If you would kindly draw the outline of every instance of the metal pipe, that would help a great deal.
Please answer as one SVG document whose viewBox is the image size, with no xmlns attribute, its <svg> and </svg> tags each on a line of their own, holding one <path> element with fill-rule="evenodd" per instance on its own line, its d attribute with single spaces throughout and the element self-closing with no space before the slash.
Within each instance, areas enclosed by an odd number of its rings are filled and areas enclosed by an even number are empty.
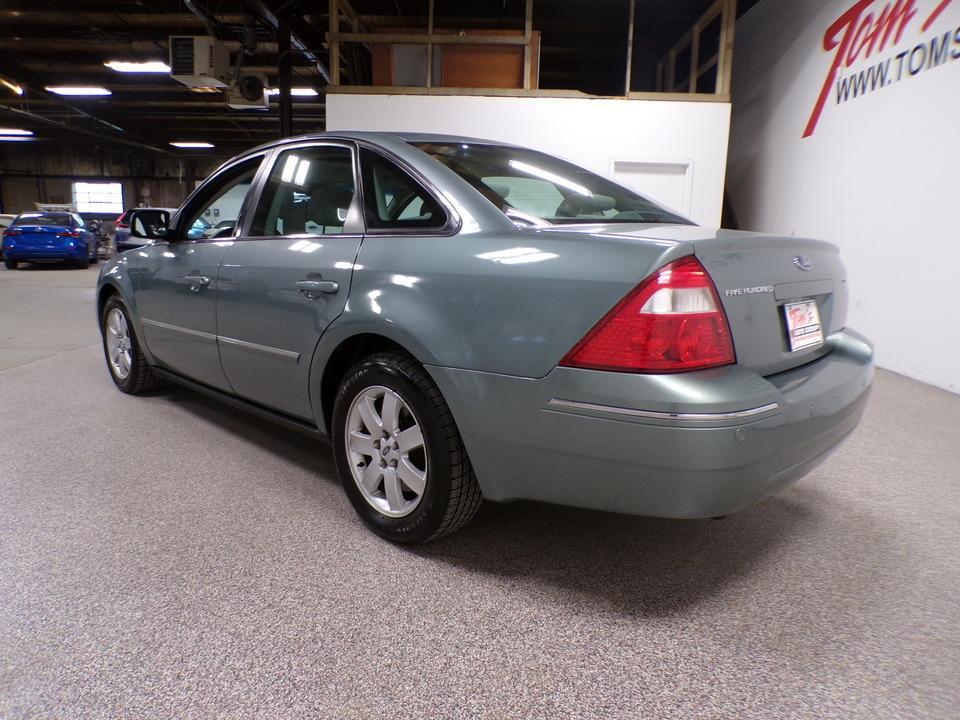
<svg viewBox="0 0 960 720">
<path fill-rule="evenodd" d="M 433 34 L 434 22 L 434 0 L 429 0 L 428 15 L 428 33 L 426 71 L 426 88 L 432 87 L 433 79 L 433 44 L 431 40 Z"/>
<path fill-rule="evenodd" d="M 625 95 L 629 95 L 631 90 L 632 72 L 632 63 L 635 15 L 635 0 L 629 0 L 629 14 L 627 40 L 627 50 L 625 80 Z"/>
<path fill-rule="evenodd" d="M 291 93 L 292 81 L 291 36 L 288 26 L 281 20 L 277 27 L 279 57 L 278 62 L 279 115 L 280 123 L 280 137 L 284 138 L 293 135 L 293 113 Z"/>
</svg>

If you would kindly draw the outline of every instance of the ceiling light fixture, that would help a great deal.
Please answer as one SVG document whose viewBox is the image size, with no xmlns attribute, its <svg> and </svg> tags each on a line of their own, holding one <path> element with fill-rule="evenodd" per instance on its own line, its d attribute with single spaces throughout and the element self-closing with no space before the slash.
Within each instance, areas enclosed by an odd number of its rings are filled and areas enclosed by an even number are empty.
<svg viewBox="0 0 960 720">
<path fill-rule="evenodd" d="M 211 143 L 207 142 L 183 141 L 175 141 L 168 143 L 173 146 L 180 148 L 212 148 L 215 146 Z"/>
<path fill-rule="evenodd" d="M 6 136 L 0 135 L 0 142 L 29 142 L 35 139 L 33 137 L 25 136 Z"/>
<path fill-rule="evenodd" d="M 308 87 L 300 87 L 296 88 L 291 88 L 291 96 L 317 96 L 318 92 L 316 89 Z M 271 88 L 266 91 L 267 95 L 274 96 L 279 95 L 280 91 L 279 88 Z"/>
<path fill-rule="evenodd" d="M 126 61 L 112 60 L 104 63 L 105 66 L 118 72 L 129 73 L 169 73 L 171 69 L 170 66 L 163 62 L 154 60 L 137 62 L 133 61 Z"/>
<path fill-rule="evenodd" d="M 24 92 L 22 87 L 15 83 L 9 81 L 5 79 L 0 79 L 0 84 L 1 84 L 9 89 L 17 95 L 22 96 Z"/>
<path fill-rule="evenodd" d="M 0 128 L 0 136 L 30 136 L 34 135 L 34 132 L 30 130 L 15 128 Z"/>
<path fill-rule="evenodd" d="M 111 91 L 105 88 L 97 86 L 46 86 L 45 89 L 50 92 L 64 96 L 106 96 L 113 95 Z"/>
</svg>

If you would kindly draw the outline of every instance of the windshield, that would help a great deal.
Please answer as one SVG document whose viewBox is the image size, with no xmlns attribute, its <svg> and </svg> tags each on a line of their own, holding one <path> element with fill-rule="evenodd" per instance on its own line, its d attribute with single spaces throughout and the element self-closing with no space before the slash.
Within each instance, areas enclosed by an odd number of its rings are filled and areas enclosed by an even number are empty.
<svg viewBox="0 0 960 720">
<path fill-rule="evenodd" d="M 689 220 L 667 210 L 641 195 L 580 167 L 540 152 L 522 148 L 475 143 L 415 142 L 413 145 L 444 164 L 471 184 L 509 216 L 519 219 L 557 224 L 610 222 L 692 224 Z"/>
<path fill-rule="evenodd" d="M 13 224 L 18 225 L 47 226 L 72 226 L 72 219 L 70 215 L 61 213 L 30 213 L 19 215 Z"/>
</svg>

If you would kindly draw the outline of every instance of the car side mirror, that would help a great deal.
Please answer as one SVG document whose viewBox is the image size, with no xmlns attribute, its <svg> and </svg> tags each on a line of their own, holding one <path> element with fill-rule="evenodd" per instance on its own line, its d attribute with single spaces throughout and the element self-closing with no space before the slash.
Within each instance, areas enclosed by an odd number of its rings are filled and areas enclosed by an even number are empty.
<svg viewBox="0 0 960 720">
<path fill-rule="evenodd" d="M 159 240 L 166 238 L 170 219 L 170 213 L 164 210 L 148 209 L 142 209 L 133 211 L 130 220 L 130 236 L 148 240 Z"/>
</svg>

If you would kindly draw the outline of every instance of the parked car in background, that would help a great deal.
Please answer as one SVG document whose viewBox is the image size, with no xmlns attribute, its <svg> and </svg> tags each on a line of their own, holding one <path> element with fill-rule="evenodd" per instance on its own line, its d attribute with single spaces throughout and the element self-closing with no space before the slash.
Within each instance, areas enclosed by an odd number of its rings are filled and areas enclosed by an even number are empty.
<svg viewBox="0 0 960 720">
<path fill-rule="evenodd" d="M 16 269 L 21 262 L 70 262 L 82 268 L 98 261 L 98 238 L 86 227 L 82 218 L 77 213 L 61 212 L 29 212 L 18 215 L 10 226 L 1 234 L 6 269 Z"/>
<path fill-rule="evenodd" d="M 441 537 L 468 522 L 482 500 L 530 499 L 624 513 L 675 518 L 708 518 L 737 511 L 796 481 L 818 465 L 858 424 L 869 395 L 874 368 L 872 343 L 847 326 L 847 275 L 836 247 L 827 242 L 703 228 L 607 178 L 534 150 L 471 138 L 371 133 L 335 133 L 290 138 L 253 149 L 225 164 L 196 190 L 145 250 L 116 257 L 101 270 L 98 307 L 107 368 L 120 391 L 136 394 L 153 389 L 163 378 L 178 382 L 331 442 L 338 472 L 352 505 L 373 531 L 394 542 L 415 543 Z M 228 193 L 241 201 L 233 242 L 191 237 L 194 223 Z"/>
<path fill-rule="evenodd" d="M 16 217 L 16 215 L 12 214 L 0 214 L 0 235 L 11 224 Z M 2 243 L 0 243 L 0 260 L 3 257 L 2 252 Z"/>
<path fill-rule="evenodd" d="M 131 216 L 134 211 L 154 211 L 154 214 L 138 212 L 141 222 L 149 222 L 152 217 L 156 219 L 160 217 L 160 211 L 171 213 L 174 209 L 166 208 L 129 208 L 116 219 L 114 229 L 114 247 L 118 253 L 150 243 L 149 239 L 145 239 L 146 235 L 142 226 L 136 234 L 131 234 Z"/>
</svg>

